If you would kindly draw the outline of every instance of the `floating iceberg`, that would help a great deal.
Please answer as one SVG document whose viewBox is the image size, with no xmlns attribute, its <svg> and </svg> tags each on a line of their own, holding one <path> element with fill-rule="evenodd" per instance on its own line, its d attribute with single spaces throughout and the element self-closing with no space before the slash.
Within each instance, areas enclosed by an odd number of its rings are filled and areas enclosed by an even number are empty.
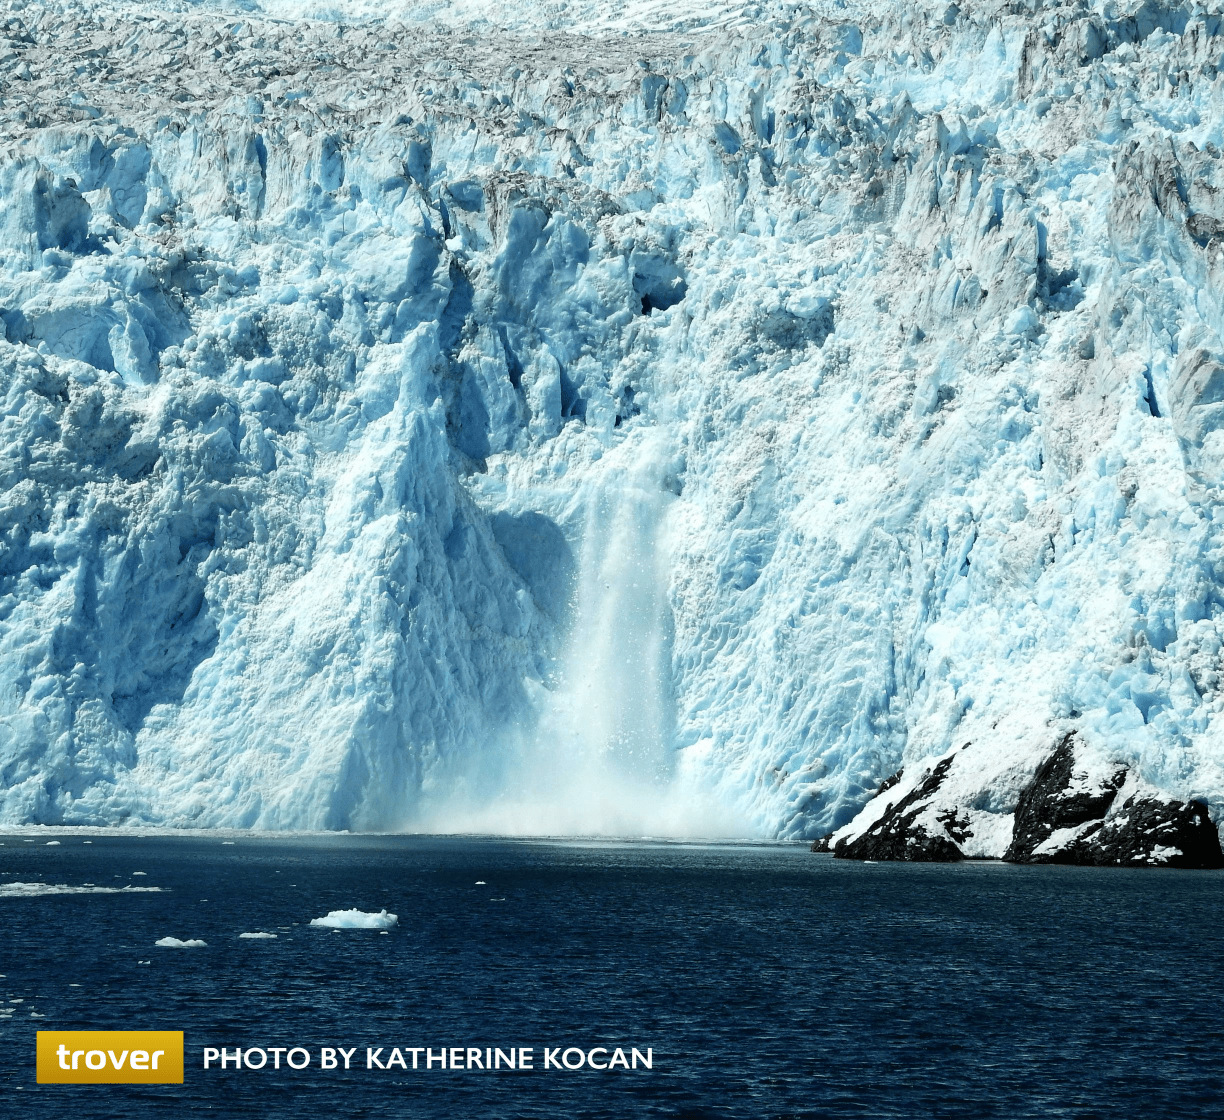
<svg viewBox="0 0 1224 1120">
<path fill-rule="evenodd" d="M 173 948 L 189 948 L 206 947 L 208 943 L 203 940 L 197 939 L 182 940 L 169 936 L 157 940 L 154 944 L 158 947 Z"/>
<path fill-rule="evenodd" d="M 275 939 L 278 935 L 274 933 L 264 932 L 244 932 L 238 935 L 240 939 Z"/>
<path fill-rule="evenodd" d="M 314 919 L 308 924 L 312 926 L 336 929 L 372 929 L 385 930 L 396 925 L 398 921 L 397 915 L 390 913 L 385 909 L 375 913 L 362 912 L 356 909 L 330 912 L 324 917 Z"/>
</svg>

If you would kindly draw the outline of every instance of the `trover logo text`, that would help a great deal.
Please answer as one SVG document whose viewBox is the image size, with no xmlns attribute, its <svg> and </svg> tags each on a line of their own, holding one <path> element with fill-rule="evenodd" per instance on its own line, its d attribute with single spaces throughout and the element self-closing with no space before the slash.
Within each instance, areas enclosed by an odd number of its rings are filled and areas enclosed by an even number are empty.
<svg viewBox="0 0 1224 1120">
<path fill-rule="evenodd" d="M 97 1084 L 141 1083 L 179 1084 L 183 1082 L 184 1052 L 183 1032 L 169 1031 L 38 1031 L 36 1045 L 37 1082 L 41 1084 L 60 1083 Z"/>
</svg>

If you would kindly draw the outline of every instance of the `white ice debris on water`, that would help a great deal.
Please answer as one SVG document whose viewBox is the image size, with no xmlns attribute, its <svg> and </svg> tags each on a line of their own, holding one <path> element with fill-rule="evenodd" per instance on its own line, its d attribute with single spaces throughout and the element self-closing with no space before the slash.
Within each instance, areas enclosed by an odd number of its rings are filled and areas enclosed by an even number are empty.
<svg viewBox="0 0 1224 1120">
<path fill-rule="evenodd" d="M 157 940 L 154 944 L 158 947 L 187 949 L 190 948 L 207 947 L 207 942 L 199 939 L 193 939 L 181 940 L 171 936 L 167 936 Z"/>
<path fill-rule="evenodd" d="M 238 935 L 240 939 L 276 939 L 278 935 L 274 933 L 266 932 L 243 932 Z"/>
<path fill-rule="evenodd" d="M 34 883 L 16 881 L 0 884 L 0 898 L 27 898 L 54 895 L 79 894 L 109 894 L 158 893 L 164 889 L 159 887 L 99 887 L 92 885 L 77 886 L 61 884 Z"/>
<path fill-rule="evenodd" d="M 331 911 L 324 917 L 312 919 L 309 924 L 314 927 L 337 929 L 374 929 L 385 930 L 396 925 L 398 921 L 397 914 L 389 913 L 385 908 L 378 912 L 363 912 L 356 909 Z"/>
<path fill-rule="evenodd" d="M 1020 790 L 1063 733 L 1171 795 L 1224 802 L 1224 265 L 1224 36 L 1218 0 L 803 2 L 241 0 L 0 3 L 0 822 L 224 827 L 813 835 L 846 822 L 886 775 L 959 751 L 955 792 L 997 849 Z"/>
</svg>

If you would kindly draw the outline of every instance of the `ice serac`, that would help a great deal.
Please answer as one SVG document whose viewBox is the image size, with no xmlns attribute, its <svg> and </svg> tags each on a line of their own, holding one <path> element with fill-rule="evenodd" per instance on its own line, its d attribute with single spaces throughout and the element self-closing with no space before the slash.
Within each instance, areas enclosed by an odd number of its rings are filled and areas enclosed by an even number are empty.
<svg viewBox="0 0 1224 1120">
<path fill-rule="evenodd" d="M 736 831 L 882 845 L 895 852 L 1147 862 L 1202 839 L 1224 797 L 1223 672 L 1224 276 L 1224 23 L 1211 3 L 605 3 L 145 0 L 124 4 L 0 3 L 0 819 L 15 822 L 334 828 L 527 827 L 534 831 Z"/>
</svg>

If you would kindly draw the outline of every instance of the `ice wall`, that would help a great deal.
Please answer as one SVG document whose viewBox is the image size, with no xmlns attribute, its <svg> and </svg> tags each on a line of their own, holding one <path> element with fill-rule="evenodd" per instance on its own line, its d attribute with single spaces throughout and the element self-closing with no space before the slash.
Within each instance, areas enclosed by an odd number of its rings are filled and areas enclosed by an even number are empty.
<svg viewBox="0 0 1224 1120">
<path fill-rule="evenodd" d="M 0 341 L 0 817 L 10 820 L 360 828 L 514 820 L 573 830 L 732 827 L 769 835 L 813 835 L 847 819 L 886 773 L 965 744 L 966 802 L 1005 813 L 1037 764 L 1070 728 L 1094 751 L 1179 796 L 1224 797 L 1220 730 L 1221 236 L 1222 24 L 1205 6 L 1050 4 L 556 4 L 318 5 L 264 2 L 2 6 Z"/>
</svg>

